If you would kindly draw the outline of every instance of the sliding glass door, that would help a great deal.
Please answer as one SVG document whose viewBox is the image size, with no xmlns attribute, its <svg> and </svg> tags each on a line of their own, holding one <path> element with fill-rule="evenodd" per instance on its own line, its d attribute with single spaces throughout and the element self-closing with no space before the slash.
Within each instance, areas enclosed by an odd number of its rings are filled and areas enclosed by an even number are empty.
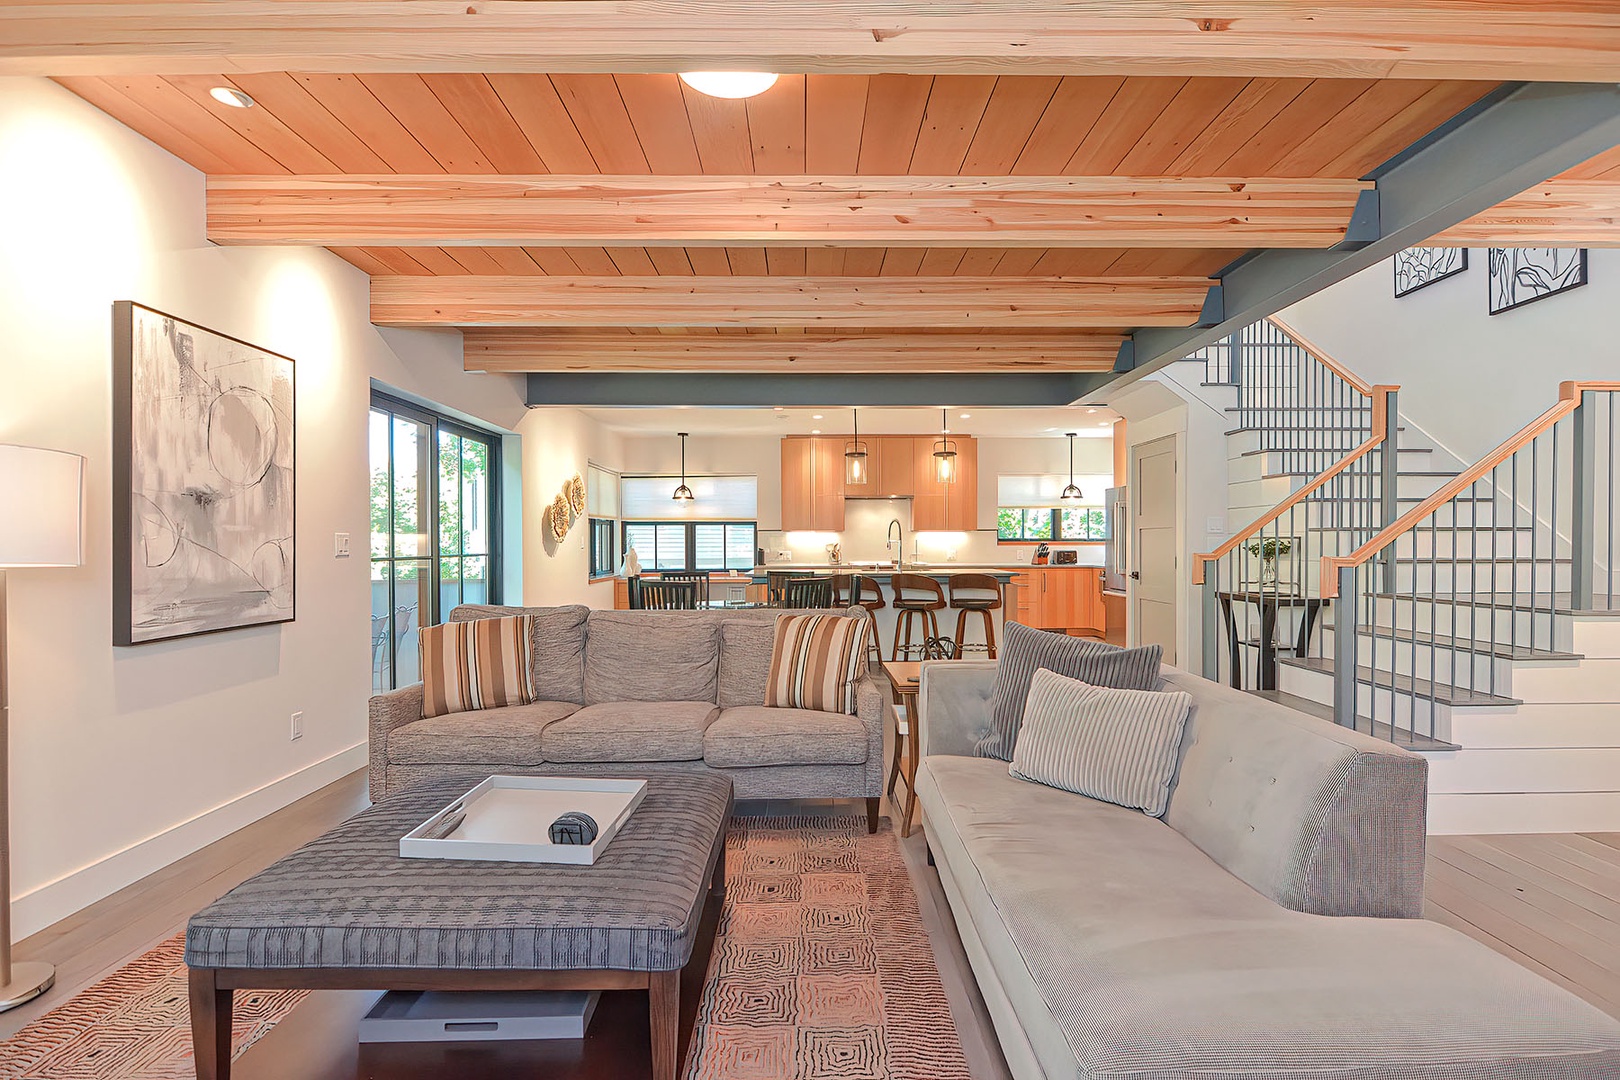
<svg viewBox="0 0 1620 1080">
<path fill-rule="evenodd" d="M 496 435 L 473 430 L 418 406 L 373 393 L 369 427 L 371 535 L 371 630 L 373 691 L 382 692 L 420 680 L 417 629 L 440 622 L 457 604 L 499 603 L 499 441 Z"/>
</svg>

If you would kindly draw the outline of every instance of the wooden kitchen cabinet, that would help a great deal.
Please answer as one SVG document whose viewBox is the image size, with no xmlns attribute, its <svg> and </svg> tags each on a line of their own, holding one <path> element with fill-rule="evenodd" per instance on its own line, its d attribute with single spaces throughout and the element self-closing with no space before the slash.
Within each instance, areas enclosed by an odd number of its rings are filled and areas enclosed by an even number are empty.
<svg viewBox="0 0 1620 1080">
<path fill-rule="evenodd" d="M 834 437 L 788 436 L 781 443 L 781 501 L 782 529 L 786 531 L 841 531 L 844 527 L 843 439 Z"/>
<path fill-rule="evenodd" d="M 1092 567 L 1032 567 L 1028 572 L 1017 575 L 1014 580 L 1019 586 L 1019 608 L 1016 619 L 1024 624 L 1044 629 L 1071 631 L 1102 637 L 1106 634 L 1106 617 L 1101 590 L 1101 569 Z"/>
<path fill-rule="evenodd" d="M 879 436 L 866 440 L 869 452 L 876 460 L 871 469 L 872 481 L 868 486 L 872 489 L 869 496 L 881 498 L 910 498 L 914 491 L 912 438 L 908 436 Z"/>
<path fill-rule="evenodd" d="M 913 437 L 913 484 L 912 526 L 915 531 L 974 531 L 977 527 L 977 441 L 970 437 L 953 437 L 957 451 L 955 480 L 942 484 L 936 477 L 934 452 L 939 436 Z"/>
</svg>

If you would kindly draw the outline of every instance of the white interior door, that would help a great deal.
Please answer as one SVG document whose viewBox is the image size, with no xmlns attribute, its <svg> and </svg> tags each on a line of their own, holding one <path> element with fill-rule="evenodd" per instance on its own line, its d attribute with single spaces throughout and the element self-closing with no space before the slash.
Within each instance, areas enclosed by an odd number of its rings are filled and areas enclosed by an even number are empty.
<svg viewBox="0 0 1620 1080">
<path fill-rule="evenodd" d="M 1146 443 L 1134 449 L 1134 468 L 1128 495 L 1133 505 L 1132 519 L 1134 559 L 1130 576 L 1135 635 L 1138 645 L 1161 644 L 1165 663 L 1176 665 L 1178 582 L 1176 512 L 1177 502 L 1177 438 L 1172 435 Z"/>
</svg>

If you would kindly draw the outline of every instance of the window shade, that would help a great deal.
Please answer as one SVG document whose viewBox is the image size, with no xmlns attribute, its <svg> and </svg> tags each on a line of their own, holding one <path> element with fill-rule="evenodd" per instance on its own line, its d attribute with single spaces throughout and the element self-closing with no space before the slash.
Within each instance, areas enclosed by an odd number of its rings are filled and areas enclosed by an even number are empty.
<svg viewBox="0 0 1620 1080">
<path fill-rule="evenodd" d="M 618 518 L 619 502 L 619 476 L 615 473 L 590 463 L 587 470 L 587 513 L 589 517 L 606 518 Z"/>
<path fill-rule="evenodd" d="M 1004 507 L 1039 507 L 1060 508 L 1078 505 L 1085 506 L 1103 506 L 1106 490 L 1114 486 L 1112 474 L 1076 474 L 1073 481 L 1082 490 L 1082 498 L 1077 502 L 1062 502 L 1059 497 L 1068 480 L 1067 474 L 1032 474 L 1010 475 L 1003 474 L 997 477 L 997 505 Z"/>
<path fill-rule="evenodd" d="M 687 481 L 696 498 L 691 503 L 677 502 L 670 497 L 681 480 L 678 475 L 624 476 L 620 484 L 622 517 L 626 520 L 754 520 L 758 518 L 757 476 L 688 476 Z"/>
</svg>

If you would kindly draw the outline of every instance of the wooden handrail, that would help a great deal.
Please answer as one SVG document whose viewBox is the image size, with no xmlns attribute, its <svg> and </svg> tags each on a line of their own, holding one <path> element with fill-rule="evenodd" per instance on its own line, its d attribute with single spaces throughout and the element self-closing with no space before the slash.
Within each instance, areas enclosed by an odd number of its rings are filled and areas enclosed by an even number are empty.
<svg viewBox="0 0 1620 1080">
<path fill-rule="evenodd" d="M 1399 390 L 1398 386 L 1379 385 L 1368 389 L 1372 400 L 1372 435 L 1333 465 L 1211 553 L 1195 555 L 1192 570 L 1192 583 L 1198 585 L 1205 584 L 1205 563 L 1223 558 L 1290 509 L 1301 502 L 1382 443 L 1385 437 L 1389 396 Z"/>
<path fill-rule="evenodd" d="M 1297 345 L 1305 351 L 1317 362 L 1332 371 L 1342 379 L 1363 394 L 1371 397 L 1374 392 L 1374 387 L 1368 384 L 1356 375 L 1341 366 L 1292 327 L 1274 314 L 1266 320 L 1288 336 Z"/>
<path fill-rule="evenodd" d="M 1353 552 L 1343 556 L 1323 556 L 1321 564 L 1321 595 L 1325 600 L 1338 597 L 1338 571 L 1345 567 L 1360 566 L 1458 495 L 1471 487 L 1566 416 L 1573 412 L 1585 391 L 1620 392 L 1620 382 L 1581 382 L 1567 381 L 1560 384 L 1560 400 L 1528 425 L 1374 536 Z"/>
</svg>

